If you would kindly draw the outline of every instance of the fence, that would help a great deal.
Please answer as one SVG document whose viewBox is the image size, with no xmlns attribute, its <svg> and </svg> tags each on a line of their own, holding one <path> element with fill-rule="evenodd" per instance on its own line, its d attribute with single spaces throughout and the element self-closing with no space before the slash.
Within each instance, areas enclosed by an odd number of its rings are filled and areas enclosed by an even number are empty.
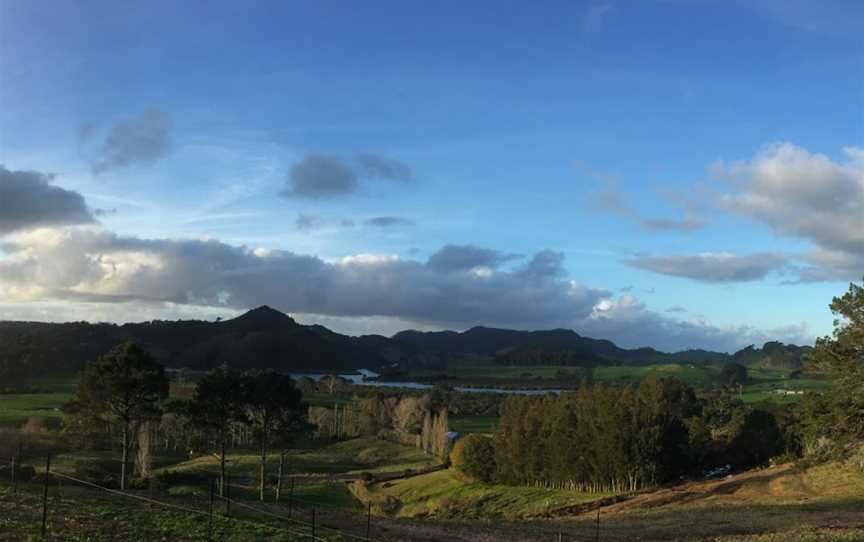
<svg viewBox="0 0 864 542">
<path fill-rule="evenodd" d="M 371 502 L 367 504 L 364 535 L 359 535 L 325 523 L 321 517 L 320 508 L 340 509 L 341 507 L 297 499 L 293 494 L 293 478 L 289 491 L 287 515 L 262 508 L 230 497 L 230 487 L 244 487 L 226 482 L 226 496 L 219 496 L 215 490 L 217 476 L 209 476 L 206 510 L 164 501 L 135 493 L 110 488 L 51 468 L 51 459 L 48 455 L 45 462 L 45 473 L 42 481 L 41 516 L 40 532 L 43 539 L 48 535 L 49 487 L 53 478 L 58 481 L 63 480 L 94 491 L 159 507 L 176 512 L 207 518 L 207 541 L 212 542 L 219 539 L 214 530 L 214 518 L 219 517 L 221 521 L 226 521 L 253 526 L 290 534 L 300 539 L 315 542 L 330 542 L 334 540 L 350 540 L 360 542 L 371 542 L 372 523 Z M 0 457 L 0 462 L 10 465 L 9 479 L 12 491 L 16 492 L 23 481 L 18 475 L 22 464 L 19 457 L 5 458 Z M 280 522 L 279 526 L 238 517 L 231 512 L 232 507 L 245 510 L 255 515 Z M 601 533 L 600 512 L 598 508 L 590 537 L 583 536 L 578 540 L 599 542 Z M 559 525 L 555 534 L 549 532 L 537 533 L 537 541 L 549 535 L 557 542 L 574 539 L 564 534 Z M 294 509 L 301 510 L 299 505 L 306 506 L 310 516 L 308 521 L 294 517 Z M 214 504 L 220 500 L 225 507 L 222 515 L 217 516 Z"/>
<path fill-rule="evenodd" d="M 302 540 L 309 540 L 315 542 L 328 542 L 335 539 L 372 542 L 371 533 L 372 526 L 371 505 L 367 508 L 364 536 L 352 533 L 321 521 L 319 510 L 320 503 L 310 503 L 294 498 L 289 501 L 289 516 L 262 508 L 231 497 L 218 495 L 215 490 L 215 477 L 210 477 L 208 496 L 205 510 L 175 503 L 168 502 L 131 492 L 109 488 L 91 481 L 51 468 L 51 456 L 45 458 L 45 471 L 42 483 L 42 497 L 40 534 L 44 540 L 47 534 L 49 507 L 49 489 L 51 482 L 64 480 L 78 486 L 124 499 L 128 499 L 186 514 L 206 517 L 208 526 L 207 538 L 208 542 L 215 540 L 214 529 L 215 504 L 218 499 L 225 504 L 223 520 L 266 528 L 271 528 L 284 533 L 288 533 Z M 0 458 L 0 462 L 8 464 L 10 485 L 13 492 L 17 492 L 22 482 L 20 478 L 21 460 L 17 457 Z M 282 525 L 276 526 L 271 523 L 264 523 L 241 518 L 231 514 L 231 507 L 242 509 L 258 516 L 278 521 Z M 294 504 L 308 504 L 312 507 L 309 522 L 292 516 Z"/>
</svg>

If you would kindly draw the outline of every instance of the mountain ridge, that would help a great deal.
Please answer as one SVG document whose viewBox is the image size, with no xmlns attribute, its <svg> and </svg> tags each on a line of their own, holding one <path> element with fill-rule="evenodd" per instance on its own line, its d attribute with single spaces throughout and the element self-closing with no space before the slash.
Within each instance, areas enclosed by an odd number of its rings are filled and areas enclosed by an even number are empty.
<svg viewBox="0 0 864 542">
<path fill-rule="evenodd" d="M 569 328 L 527 331 L 477 326 L 461 332 L 403 330 L 390 337 L 379 335 L 346 336 L 319 325 L 302 325 L 289 315 L 267 306 L 260 306 L 232 319 L 214 321 L 192 320 L 157 320 L 135 323 L 116 324 L 77 322 L 53 323 L 0 321 L 0 377 L 33 376 L 46 371 L 72 373 L 122 341 L 136 341 L 149 350 L 166 366 L 208 369 L 223 364 L 238 368 L 272 368 L 280 370 L 313 371 L 377 368 L 397 364 L 404 368 L 420 366 L 439 367 L 470 357 L 492 358 L 500 364 L 542 364 L 544 360 L 570 360 L 574 365 L 617 365 L 663 363 L 720 363 L 736 360 L 756 366 L 796 368 L 808 348 L 769 341 L 762 349 L 751 346 L 735 354 L 697 350 L 668 353 L 649 347 L 625 349 L 608 340 L 586 337 Z"/>
</svg>

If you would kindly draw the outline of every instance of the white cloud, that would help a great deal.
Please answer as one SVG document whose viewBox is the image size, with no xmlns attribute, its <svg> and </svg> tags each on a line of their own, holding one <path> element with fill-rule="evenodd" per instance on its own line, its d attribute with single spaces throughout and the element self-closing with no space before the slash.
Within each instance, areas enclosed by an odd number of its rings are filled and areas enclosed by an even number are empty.
<svg viewBox="0 0 864 542">
<path fill-rule="evenodd" d="M 856 147 L 844 148 L 845 161 L 835 161 L 824 155 L 785 142 L 767 145 L 752 160 L 730 164 L 719 162 L 711 166 L 712 173 L 727 178 L 734 190 L 721 198 L 721 207 L 727 211 L 749 217 L 771 227 L 777 234 L 811 241 L 817 249 L 800 257 L 810 265 L 802 270 L 801 280 L 857 280 L 864 271 L 864 159 L 864 149 Z"/>
<path fill-rule="evenodd" d="M 765 339 L 808 340 L 805 328 L 792 327 L 775 336 L 746 327 L 719 328 L 702 321 L 681 321 L 649 310 L 629 293 L 616 298 L 606 290 L 588 287 L 566 277 L 561 254 L 547 249 L 511 269 L 499 268 L 500 254 L 473 246 L 443 268 L 432 258 L 426 263 L 387 254 L 354 254 L 332 261 L 280 250 L 234 246 L 212 240 L 154 240 L 124 237 L 97 228 L 41 229 L 11 236 L 0 262 L 0 316 L 46 320 L 82 319 L 124 321 L 185 315 L 208 318 L 229 316 L 264 303 L 300 316 L 302 321 L 323 323 L 348 333 L 391 332 L 406 328 L 435 329 L 464 329 L 478 324 L 525 329 L 568 327 L 586 335 L 613 340 L 627 347 L 649 345 L 668 350 L 696 347 L 730 350 Z M 479 258 L 491 265 L 475 265 Z"/>
<path fill-rule="evenodd" d="M 566 280 L 561 254 L 542 250 L 529 262 L 515 270 L 484 273 L 444 271 L 414 260 L 403 260 L 394 255 L 356 254 L 331 262 L 286 251 L 251 249 L 210 240 L 150 240 L 119 236 L 103 230 L 78 228 L 63 230 L 42 229 L 12 237 L 6 246 L 7 256 L 0 261 L 0 302 L 74 299 L 113 301 L 150 301 L 245 308 L 268 304 L 286 311 L 333 316 L 396 317 L 412 321 L 456 325 L 492 324 L 543 327 L 569 321 L 589 314 L 596 302 L 609 294 L 602 290 L 584 287 Z"/>
</svg>

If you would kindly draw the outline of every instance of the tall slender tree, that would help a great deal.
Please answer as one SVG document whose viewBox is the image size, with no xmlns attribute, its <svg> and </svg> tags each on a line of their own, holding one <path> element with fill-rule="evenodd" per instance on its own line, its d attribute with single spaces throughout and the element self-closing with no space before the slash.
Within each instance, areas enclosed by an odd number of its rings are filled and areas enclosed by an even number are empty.
<svg viewBox="0 0 864 542">
<path fill-rule="evenodd" d="M 238 372 L 220 368 L 216 368 L 208 373 L 196 386 L 194 396 L 189 408 L 189 413 L 198 425 L 206 430 L 213 439 L 218 451 L 220 459 L 220 470 L 219 491 L 221 496 L 225 496 L 226 456 L 226 451 L 231 435 L 232 423 L 247 423 L 244 401 L 244 385 L 242 375 Z"/>
<path fill-rule="evenodd" d="M 161 413 L 160 404 L 168 395 L 169 385 L 163 366 L 141 347 L 131 342 L 125 342 L 86 366 L 78 386 L 71 411 L 97 413 L 120 426 L 122 438 L 122 457 L 120 479 L 120 488 L 125 490 L 127 483 L 127 470 L 133 435 L 137 424 L 145 420 L 157 419 Z"/>
<path fill-rule="evenodd" d="M 252 429 L 253 435 L 258 445 L 260 454 L 259 477 L 259 499 L 265 501 L 265 495 L 267 468 L 266 461 L 270 446 L 277 437 L 285 438 L 309 428 L 305 421 L 306 405 L 302 401 L 302 393 L 290 376 L 270 371 L 251 371 L 244 374 L 243 383 L 243 399 L 245 414 Z"/>
</svg>

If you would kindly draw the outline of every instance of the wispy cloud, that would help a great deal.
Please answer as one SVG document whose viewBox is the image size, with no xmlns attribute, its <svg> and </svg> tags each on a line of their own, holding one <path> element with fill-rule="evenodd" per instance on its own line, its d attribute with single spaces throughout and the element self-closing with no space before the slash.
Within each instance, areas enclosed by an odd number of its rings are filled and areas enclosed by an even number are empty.
<svg viewBox="0 0 864 542">
<path fill-rule="evenodd" d="M 785 255 L 774 253 L 758 253 L 745 256 L 741 256 L 725 253 L 705 253 L 694 255 L 647 256 L 623 260 L 626 265 L 660 274 L 688 278 L 699 282 L 718 283 L 745 282 L 763 279 L 771 273 L 783 269 L 787 262 Z"/>
</svg>

